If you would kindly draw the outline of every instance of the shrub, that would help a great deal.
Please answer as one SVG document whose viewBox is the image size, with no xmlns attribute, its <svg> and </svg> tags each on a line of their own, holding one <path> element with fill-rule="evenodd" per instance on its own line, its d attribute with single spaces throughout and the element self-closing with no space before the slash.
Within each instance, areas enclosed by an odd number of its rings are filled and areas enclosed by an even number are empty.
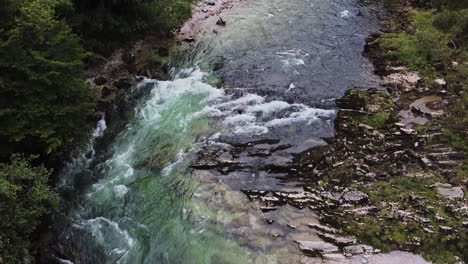
<svg viewBox="0 0 468 264">
<path fill-rule="evenodd" d="M 49 213 L 51 209 L 57 205 L 57 196 L 47 184 L 51 171 L 46 169 L 42 166 L 36 167 L 31 166 L 32 158 L 24 158 L 17 155 L 13 155 L 9 163 L 0 163 L 0 214 L 3 218 L 0 222 L 0 262 L 5 263 L 30 263 L 33 255 L 33 251 L 30 240 L 30 236 L 36 229 L 40 222 L 41 217 Z"/>
</svg>

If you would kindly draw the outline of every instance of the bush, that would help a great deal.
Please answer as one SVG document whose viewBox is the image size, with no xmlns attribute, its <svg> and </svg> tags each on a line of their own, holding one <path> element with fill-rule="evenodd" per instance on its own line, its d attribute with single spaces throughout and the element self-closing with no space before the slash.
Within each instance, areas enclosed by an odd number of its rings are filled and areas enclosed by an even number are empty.
<svg viewBox="0 0 468 264">
<path fill-rule="evenodd" d="M 0 263 L 30 263 L 34 252 L 30 240 L 30 236 L 36 229 L 40 222 L 41 217 L 49 213 L 57 204 L 57 196 L 47 184 L 51 171 L 46 169 L 42 166 L 34 167 L 30 165 L 32 158 L 23 158 L 17 155 L 13 155 L 9 163 L 0 163 L 0 214 L 3 218 L 0 222 Z"/>
</svg>

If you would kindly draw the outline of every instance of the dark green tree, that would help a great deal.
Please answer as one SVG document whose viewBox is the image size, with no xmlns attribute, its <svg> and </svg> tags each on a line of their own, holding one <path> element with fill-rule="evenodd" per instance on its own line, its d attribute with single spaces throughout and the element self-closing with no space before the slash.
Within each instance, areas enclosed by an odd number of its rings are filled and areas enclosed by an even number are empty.
<svg viewBox="0 0 468 264">
<path fill-rule="evenodd" d="M 38 153 L 51 153 L 65 148 L 89 135 L 89 119 L 93 112 L 93 101 L 90 95 L 90 89 L 84 84 L 83 61 L 85 53 L 77 36 L 71 32 L 71 28 L 56 16 L 56 8 L 71 5 L 67 0 L 3 0 L 0 9 L 0 14 L 6 14 L 1 19 L 0 28 L 0 138 L 22 147 L 30 147 L 26 150 Z"/>
<path fill-rule="evenodd" d="M 23 158 L 17 155 L 13 155 L 9 163 L 0 163 L 0 214 L 2 218 L 0 222 L 0 262 L 13 264 L 18 263 L 28 263 L 32 260 L 33 252 L 30 236 L 36 229 L 40 222 L 40 218 L 45 215 L 58 204 L 57 196 L 47 184 L 51 171 L 43 167 L 34 167 L 29 164 L 33 160 L 29 158 Z"/>
</svg>

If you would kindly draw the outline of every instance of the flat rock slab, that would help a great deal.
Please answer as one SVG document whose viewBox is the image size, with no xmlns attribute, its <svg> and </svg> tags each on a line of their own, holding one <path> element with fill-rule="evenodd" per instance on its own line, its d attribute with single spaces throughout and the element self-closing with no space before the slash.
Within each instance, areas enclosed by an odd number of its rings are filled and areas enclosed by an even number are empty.
<svg viewBox="0 0 468 264">
<path fill-rule="evenodd" d="M 350 264 L 360 264 L 364 263 L 371 264 L 395 264 L 399 263 L 410 264 L 430 264 L 431 262 L 426 261 L 422 256 L 413 254 L 408 252 L 398 251 L 391 251 L 393 252 L 379 254 L 370 256 L 361 256 L 363 255 L 356 256 L 350 259 Z"/>
<path fill-rule="evenodd" d="M 439 194 L 447 198 L 447 199 L 454 200 L 459 199 L 463 199 L 464 195 L 464 193 L 462 187 L 456 187 L 448 188 L 438 187 L 437 190 Z"/>
<path fill-rule="evenodd" d="M 326 242 L 320 241 L 313 241 L 297 240 L 294 242 L 298 243 L 300 250 L 304 253 L 310 256 L 322 256 L 326 254 L 329 254 L 338 253 L 339 251 L 338 247 L 332 244 Z"/>
</svg>

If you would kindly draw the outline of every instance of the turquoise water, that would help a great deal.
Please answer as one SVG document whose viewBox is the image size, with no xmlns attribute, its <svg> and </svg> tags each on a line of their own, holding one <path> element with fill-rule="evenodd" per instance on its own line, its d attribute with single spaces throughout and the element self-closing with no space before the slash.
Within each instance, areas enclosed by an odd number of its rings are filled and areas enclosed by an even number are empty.
<svg viewBox="0 0 468 264">
<path fill-rule="evenodd" d="M 174 69 L 170 81 L 145 80 L 132 90 L 134 94 L 141 94 L 126 126 L 114 137 L 102 138 L 105 128 L 105 120 L 99 122 L 88 151 L 70 163 L 60 176 L 61 182 L 57 188 L 61 192 L 63 213 L 58 219 L 59 262 L 74 261 L 78 263 L 180 263 L 184 264 L 247 263 L 299 263 L 302 255 L 291 257 L 291 243 L 268 249 L 272 235 L 265 231 L 265 220 L 260 210 L 250 210 L 248 200 L 239 192 L 234 191 L 220 179 L 215 181 L 203 173 L 192 173 L 190 166 L 202 144 L 225 144 L 221 139 L 267 139 L 288 140 L 285 144 L 300 147 L 325 144 L 321 138 L 333 136 L 334 100 L 347 89 L 358 84 L 374 83 L 370 64 L 361 54 L 365 39 L 372 24 L 355 0 L 290 0 L 251 0 L 235 12 L 225 17 L 229 24 L 217 34 L 208 36 L 173 65 L 183 65 L 189 69 Z M 208 67 L 201 71 L 194 65 L 205 65 L 223 56 L 223 66 L 214 76 Z M 213 76 L 223 78 L 232 89 L 219 89 L 203 82 Z M 279 212 L 287 219 L 291 209 Z M 248 180 L 242 179 L 245 186 L 251 183 L 250 171 Z"/>
</svg>

